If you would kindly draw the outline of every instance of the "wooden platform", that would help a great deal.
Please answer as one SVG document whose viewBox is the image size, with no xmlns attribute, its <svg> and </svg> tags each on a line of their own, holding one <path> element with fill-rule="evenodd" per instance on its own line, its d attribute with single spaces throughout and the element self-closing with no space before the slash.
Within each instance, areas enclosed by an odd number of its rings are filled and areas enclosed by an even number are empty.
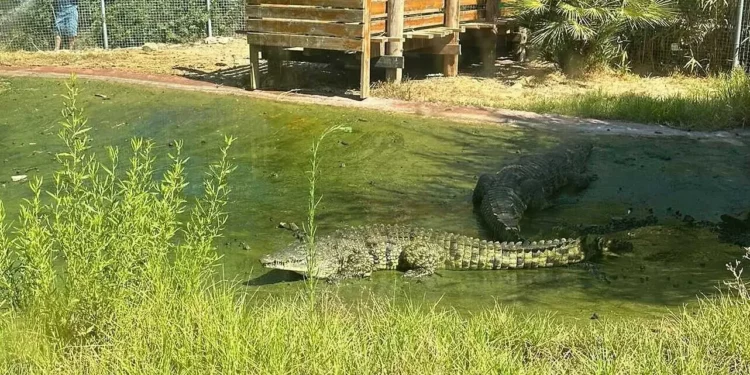
<svg viewBox="0 0 750 375">
<path fill-rule="evenodd" d="M 246 34 L 249 46 L 251 69 L 249 88 L 254 90 L 258 85 L 258 63 L 260 50 L 266 51 L 270 70 L 283 60 L 291 58 L 290 49 L 301 50 L 338 51 L 345 54 L 356 54 L 360 65 L 360 96 L 365 99 L 369 94 L 371 60 L 376 59 L 374 67 L 385 68 L 388 81 L 401 82 L 404 65 L 403 53 L 409 51 L 435 55 L 443 60 L 442 67 L 444 76 L 455 76 L 458 71 L 458 58 L 461 52 L 459 34 L 472 30 L 482 33 L 484 61 L 494 65 L 494 47 L 497 36 L 497 27 L 502 21 L 497 1 L 482 0 L 246 0 L 246 19 L 245 28 L 242 32 Z"/>
</svg>

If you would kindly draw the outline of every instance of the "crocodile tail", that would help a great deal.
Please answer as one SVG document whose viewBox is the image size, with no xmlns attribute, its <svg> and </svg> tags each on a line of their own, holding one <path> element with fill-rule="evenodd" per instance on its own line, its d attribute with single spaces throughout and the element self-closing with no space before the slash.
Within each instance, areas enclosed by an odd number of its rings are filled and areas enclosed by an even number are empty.
<svg viewBox="0 0 750 375">
<path fill-rule="evenodd" d="M 493 175 L 487 174 L 482 174 L 479 178 L 473 192 L 473 197 L 472 197 L 474 205 L 480 205 L 486 195 L 490 190 L 493 184 L 495 179 Z"/>
<path fill-rule="evenodd" d="M 518 240 L 520 229 L 518 223 L 527 206 L 514 190 L 496 188 L 486 194 L 480 205 L 480 214 L 487 226 L 491 229 L 493 238 L 501 241 L 506 240 Z"/>
</svg>

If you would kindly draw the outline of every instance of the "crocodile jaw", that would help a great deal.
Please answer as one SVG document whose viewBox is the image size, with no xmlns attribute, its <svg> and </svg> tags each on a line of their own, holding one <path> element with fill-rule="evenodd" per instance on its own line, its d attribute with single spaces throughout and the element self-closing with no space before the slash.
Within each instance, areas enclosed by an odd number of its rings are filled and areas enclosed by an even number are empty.
<svg viewBox="0 0 750 375">
<path fill-rule="evenodd" d="M 287 251 L 282 250 L 278 252 L 264 256 L 260 261 L 264 268 L 288 271 L 297 273 L 305 277 L 309 277 L 310 275 L 306 254 L 293 253 L 291 254 Z M 318 265 L 312 273 L 312 277 L 319 278 L 329 278 L 334 272 L 331 268 L 324 265 Z"/>
</svg>

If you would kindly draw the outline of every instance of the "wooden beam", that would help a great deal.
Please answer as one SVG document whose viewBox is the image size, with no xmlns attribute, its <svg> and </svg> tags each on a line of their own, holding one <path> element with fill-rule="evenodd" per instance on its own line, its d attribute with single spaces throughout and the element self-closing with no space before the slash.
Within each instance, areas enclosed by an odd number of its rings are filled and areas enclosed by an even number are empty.
<svg viewBox="0 0 750 375">
<path fill-rule="evenodd" d="M 404 0 L 404 14 L 422 14 L 438 12 L 443 8 L 443 0 Z M 387 1 L 373 1 L 371 14 L 373 19 L 374 18 L 384 17 L 387 12 Z"/>
<path fill-rule="evenodd" d="M 461 22 L 474 21 L 480 21 L 484 19 L 485 12 L 484 10 L 476 9 L 471 9 L 473 10 L 469 10 L 461 11 L 460 14 L 459 19 Z"/>
<path fill-rule="evenodd" d="M 386 43 L 372 42 L 371 40 L 370 47 L 370 57 L 372 58 L 386 55 Z"/>
<path fill-rule="evenodd" d="M 321 8 L 299 7 L 275 7 L 248 5 L 246 8 L 246 20 L 263 18 L 286 19 L 338 22 L 361 23 L 363 10 L 347 9 Z"/>
<path fill-rule="evenodd" d="M 246 0 L 246 4 L 251 5 L 275 5 L 298 6 L 312 6 L 327 7 L 340 8 L 363 9 L 364 5 L 363 0 Z"/>
<path fill-rule="evenodd" d="M 364 99 L 370 96 L 370 66 L 371 32 L 370 28 L 371 24 L 371 20 L 370 13 L 372 0 L 364 0 L 365 3 L 361 21 L 363 25 L 361 45 L 361 49 L 362 55 L 360 67 L 360 98 Z"/>
<path fill-rule="evenodd" d="M 372 59 L 374 67 L 379 68 L 383 68 L 387 69 L 386 73 L 393 70 L 397 70 L 401 71 L 405 66 L 404 57 L 402 56 L 380 56 Z"/>
<path fill-rule="evenodd" d="M 397 38 L 403 38 L 404 20 L 405 0 L 389 0 L 387 4 L 387 19 L 388 37 Z M 387 46 L 386 52 L 389 57 L 401 57 L 401 66 L 392 68 L 386 70 L 386 82 L 401 83 L 403 71 L 403 42 L 399 41 L 390 41 Z"/>
<path fill-rule="evenodd" d="M 248 44 L 284 47 L 297 47 L 344 51 L 361 51 L 363 47 L 362 40 L 339 38 L 316 36 L 294 35 L 288 34 L 270 34 L 247 32 Z M 369 48 L 369 36 L 368 38 L 368 50 Z"/>
<path fill-rule="evenodd" d="M 446 27 L 455 29 L 460 27 L 460 23 L 459 19 L 460 15 L 460 0 L 445 0 L 445 25 Z M 459 55 L 457 54 L 448 54 L 443 57 L 443 74 L 447 77 L 452 77 L 457 75 L 458 71 L 458 65 Z M 459 32 L 454 32 L 453 38 L 449 44 L 459 45 Z"/>
<path fill-rule="evenodd" d="M 250 90 L 256 90 L 259 86 L 259 54 L 260 50 L 259 46 L 250 43 L 250 40 L 248 40 L 249 46 L 249 54 L 250 74 L 248 78 L 247 87 Z"/>
<path fill-rule="evenodd" d="M 302 35 L 327 36 L 355 39 L 359 38 L 362 33 L 362 25 L 334 23 L 315 22 L 292 20 L 248 19 L 245 26 L 247 31 L 265 33 L 278 33 Z"/>
</svg>

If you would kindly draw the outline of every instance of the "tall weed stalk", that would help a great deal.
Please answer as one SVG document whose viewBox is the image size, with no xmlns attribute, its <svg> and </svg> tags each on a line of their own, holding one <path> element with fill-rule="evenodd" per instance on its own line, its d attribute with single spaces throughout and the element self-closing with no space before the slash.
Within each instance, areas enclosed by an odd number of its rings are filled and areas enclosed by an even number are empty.
<svg viewBox="0 0 750 375">
<path fill-rule="evenodd" d="M 317 231 L 316 218 L 316 210 L 323 196 L 317 196 L 316 189 L 316 184 L 320 175 L 320 165 L 322 158 L 319 154 L 320 146 L 326 137 L 332 133 L 337 131 L 350 130 L 342 125 L 334 125 L 324 130 L 318 138 L 314 140 L 311 148 L 310 167 L 307 173 L 309 186 L 308 193 L 308 208 L 306 224 L 304 225 L 307 248 L 307 272 L 306 285 L 311 304 L 314 304 L 315 292 L 317 288 L 318 278 L 312 276 L 318 273 L 316 235 Z"/>
</svg>

